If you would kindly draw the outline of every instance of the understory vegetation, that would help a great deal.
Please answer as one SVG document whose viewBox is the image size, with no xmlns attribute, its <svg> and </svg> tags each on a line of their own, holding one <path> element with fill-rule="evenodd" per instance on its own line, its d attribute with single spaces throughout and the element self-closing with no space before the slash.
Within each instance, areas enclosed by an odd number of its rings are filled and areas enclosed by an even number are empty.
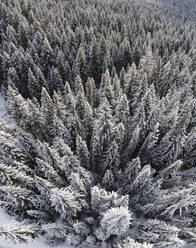
<svg viewBox="0 0 196 248">
<path fill-rule="evenodd" d="M 16 218 L 20 224 L 13 223 L 0 227 L 0 236 L 10 238 L 15 242 L 25 242 L 40 235 L 45 237 L 47 243 L 54 246 L 68 240 L 73 247 L 82 248 L 191 248 L 196 247 L 196 81 L 196 0 L 106 0 L 0 0 L 0 87 L 6 99 L 8 112 L 15 124 L 0 120 L 0 207 Z"/>
</svg>

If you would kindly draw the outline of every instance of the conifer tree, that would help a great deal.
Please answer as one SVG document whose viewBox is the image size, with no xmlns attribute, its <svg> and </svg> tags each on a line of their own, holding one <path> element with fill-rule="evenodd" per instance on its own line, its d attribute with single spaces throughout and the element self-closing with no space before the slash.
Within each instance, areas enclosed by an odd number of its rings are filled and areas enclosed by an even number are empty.
<svg viewBox="0 0 196 248">
<path fill-rule="evenodd" d="M 7 95 L 7 103 L 8 111 L 18 124 L 18 125 L 26 130 L 29 120 L 30 114 L 29 116 L 29 111 L 27 102 L 17 91 L 17 90 L 12 89 L 9 85 Z"/>
<path fill-rule="evenodd" d="M 83 140 L 82 140 L 80 136 L 77 136 L 77 144 L 76 142 L 77 147 L 76 154 L 77 154 L 77 158 L 78 158 L 80 162 L 82 167 L 89 169 L 90 167 L 90 159 L 89 161 L 90 157 L 89 157 L 90 155 L 88 149 L 88 148 L 85 141 Z"/>
<path fill-rule="evenodd" d="M 98 44 L 96 38 L 97 37 L 93 37 L 90 48 L 89 61 L 88 67 L 88 71 L 90 74 L 90 75 L 95 81 L 97 84 L 99 81 L 99 65 L 98 48 Z"/>
<path fill-rule="evenodd" d="M 41 98 L 41 106 L 43 117 L 45 129 L 46 134 L 50 137 L 47 138 L 49 138 L 53 136 L 54 124 L 54 117 L 55 115 L 54 108 L 52 100 L 49 95 L 45 88 L 42 89 Z"/>
<path fill-rule="evenodd" d="M 123 207 L 118 207 L 120 208 L 112 208 L 105 213 L 104 212 L 103 217 L 100 223 L 101 227 L 99 231 L 95 234 L 98 238 L 99 239 L 104 240 L 108 239 L 111 235 L 119 235 L 119 236 L 125 233 L 128 228 L 130 224 L 131 219 L 131 215 L 127 209 Z"/>
<path fill-rule="evenodd" d="M 85 86 L 86 96 L 87 99 L 90 105 L 93 107 L 96 102 L 96 88 L 95 83 L 93 79 L 94 78 L 88 78 L 88 79 Z"/>
<path fill-rule="evenodd" d="M 39 96 L 37 92 L 38 92 L 37 85 L 38 85 L 35 77 L 31 69 L 29 69 L 28 74 L 28 89 L 32 98 L 35 97 L 37 97 L 38 99 Z"/>
<path fill-rule="evenodd" d="M 45 36 L 43 41 L 43 45 L 41 53 L 41 61 L 42 59 L 41 63 L 42 63 L 44 67 L 43 69 L 44 75 L 47 79 L 49 75 L 49 66 L 51 62 L 52 53 L 52 49 L 50 44 L 46 36 Z"/>
<path fill-rule="evenodd" d="M 21 44 L 24 48 L 26 48 L 28 44 L 28 31 L 29 25 L 27 19 L 23 16 L 21 16 L 20 19 L 21 19 L 19 23 L 18 30 L 19 37 Z"/>
<path fill-rule="evenodd" d="M 73 67 L 74 75 L 75 76 L 80 75 L 81 79 L 85 81 L 86 81 L 86 70 L 87 64 L 85 56 L 84 50 L 81 46 L 78 51 L 78 53 L 76 59 L 74 63 L 74 69 Z"/>
</svg>

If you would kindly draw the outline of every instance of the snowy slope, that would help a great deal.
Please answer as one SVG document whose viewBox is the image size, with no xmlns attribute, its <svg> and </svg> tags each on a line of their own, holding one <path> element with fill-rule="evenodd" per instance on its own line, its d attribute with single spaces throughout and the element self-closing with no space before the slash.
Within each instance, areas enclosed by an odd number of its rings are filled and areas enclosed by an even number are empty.
<svg viewBox="0 0 196 248">
<path fill-rule="evenodd" d="M 45 244 L 43 239 L 42 238 L 36 239 L 33 241 L 27 244 L 13 244 L 10 240 L 6 240 L 1 237 L 0 238 L 0 248 L 39 248 L 49 248 L 51 247 Z M 14 220 L 15 222 L 15 219 L 7 214 L 0 208 L 0 227 L 4 225 L 8 224 L 12 221 Z M 71 246 L 66 243 L 63 244 L 59 246 L 54 247 L 56 248 L 71 248 Z"/>
<path fill-rule="evenodd" d="M 32 242 L 29 244 L 18 244 L 18 245 L 11 243 L 12 242 L 8 240 L 4 240 L 4 239 L 0 237 L 0 248 L 39 248 L 37 247 L 44 248 L 48 248 L 50 247 L 46 245 L 42 239 L 37 239 Z M 6 103 L 4 98 L 1 92 L 0 93 L 0 120 L 2 120 L 10 124 L 10 125 L 14 125 L 15 124 L 11 117 L 8 115 L 6 107 Z M 0 208 L 0 226 L 7 224 L 14 220 L 14 218 L 13 218 L 7 214 Z M 66 244 L 62 245 L 55 248 L 70 248 L 70 246 Z"/>
<path fill-rule="evenodd" d="M 6 103 L 2 93 L 0 91 L 0 120 L 2 120 L 10 124 L 10 125 L 14 125 L 14 122 L 10 116 L 8 115 L 6 107 Z"/>
<path fill-rule="evenodd" d="M 44 248 L 48 248 L 50 247 L 46 245 L 42 239 L 37 239 L 32 242 L 28 244 L 18 244 L 18 245 L 11 243 L 12 242 L 8 240 L 4 240 L 4 239 L 0 237 L 0 248 L 39 248 L 37 247 Z M 8 215 L 1 209 L 0 210 L 0 226 L 2 226 L 11 222 L 15 218 L 13 218 Z M 65 244 L 61 245 L 56 247 L 57 248 L 72 248 L 69 245 Z"/>
</svg>

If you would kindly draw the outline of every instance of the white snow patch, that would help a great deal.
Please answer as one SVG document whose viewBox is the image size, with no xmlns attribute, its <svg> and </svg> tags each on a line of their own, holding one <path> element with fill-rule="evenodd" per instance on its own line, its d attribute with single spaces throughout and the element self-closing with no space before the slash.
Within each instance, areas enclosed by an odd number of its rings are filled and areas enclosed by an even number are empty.
<svg viewBox="0 0 196 248">
<path fill-rule="evenodd" d="M 14 244 L 8 241 L 7 241 L 0 239 L 0 248 L 39 248 L 37 247 L 42 248 L 51 248 L 51 247 L 46 245 L 43 240 L 39 239 L 35 240 L 32 242 L 28 244 Z M 70 248 L 70 246 L 65 243 L 65 244 L 59 246 L 53 247 L 56 248 Z"/>
<path fill-rule="evenodd" d="M 7 111 L 5 98 L 4 97 L 2 93 L 0 91 L 0 120 L 2 120 L 11 125 L 14 125 L 15 124 L 14 121 L 9 115 Z"/>
<path fill-rule="evenodd" d="M 42 248 L 48 248 L 50 247 L 46 244 L 44 242 L 43 238 L 39 238 L 32 241 L 31 243 L 27 244 L 13 244 L 10 240 L 6 240 L 1 237 L 0 238 L 0 248 Z M 10 125 L 14 126 L 15 125 L 14 121 L 9 115 L 7 111 L 5 98 L 4 97 L 2 93 L 0 91 L 0 120 L 2 120 L 9 124 Z M 7 214 L 0 208 L 0 226 L 2 226 L 9 223 L 14 220 L 14 217 L 11 216 Z M 71 246 L 66 243 L 62 244 L 64 245 L 56 246 L 56 248 L 71 248 Z"/>
<path fill-rule="evenodd" d="M 27 244 L 13 244 L 10 240 L 6 240 L 1 237 L 0 238 L 0 248 L 51 248 L 51 247 L 44 243 L 44 242 L 43 238 L 39 238 L 34 240 L 31 242 Z M 14 220 L 14 217 L 12 217 L 7 214 L 0 208 L 0 226 L 2 226 L 9 223 Z M 56 248 L 71 248 L 71 247 L 68 243 L 64 243 L 64 244 L 54 247 Z"/>
</svg>

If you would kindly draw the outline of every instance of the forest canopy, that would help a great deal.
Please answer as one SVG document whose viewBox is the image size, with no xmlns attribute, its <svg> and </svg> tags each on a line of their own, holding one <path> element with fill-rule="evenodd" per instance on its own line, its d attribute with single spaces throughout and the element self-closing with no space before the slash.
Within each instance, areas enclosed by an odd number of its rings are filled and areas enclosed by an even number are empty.
<svg viewBox="0 0 196 248">
<path fill-rule="evenodd" d="M 0 86 L 6 100 L 8 112 L 15 124 L 0 120 L 0 207 L 17 219 L 19 223 L 0 227 L 0 236 L 10 238 L 15 242 L 26 242 L 32 238 L 43 236 L 48 244 L 55 245 L 68 240 L 73 247 L 84 248 L 177 248 L 196 248 L 196 72 L 196 0 L 66 0 L 0 0 Z"/>
</svg>

